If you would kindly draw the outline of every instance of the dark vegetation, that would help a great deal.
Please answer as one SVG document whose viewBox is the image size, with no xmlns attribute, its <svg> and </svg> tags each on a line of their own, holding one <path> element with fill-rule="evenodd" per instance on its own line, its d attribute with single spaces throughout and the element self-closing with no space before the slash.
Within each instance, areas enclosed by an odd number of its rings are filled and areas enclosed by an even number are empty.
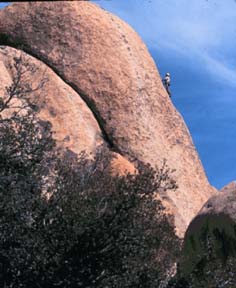
<svg viewBox="0 0 236 288">
<path fill-rule="evenodd" d="M 179 259 L 179 270 L 175 278 L 171 282 L 169 287 L 175 287 L 179 288 L 183 287 L 198 288 L 204 287 L 229 288 L 236 287 L 236 275 L 235 268 L 236 262 L 235 258 L 236 254 L 236 227 L 230 218 L 223 214 L 216 215 L 209 215 L 201 219 L 201 226 L 195 231 L 187 232 L 186 234 L 182 252 L 182 259 Z"/>
<path fill-rule="evenodd" d="M 69 151 L 58 150 L 53 142 L 50 124 L 39 120 L 37 101 L 32 102 L 32 94 L 43 86 L 45 78 L 35 90 L 25 77 L 29 71 L 31 75 L 35 73 L 35 69 L 21 57 L 16 57 L 12 67 L 13 82 L 6 90 L 5 94 L 0 97 L 0 257 L 0 285 L 5 288 L 36 287 L 118 287 L 138 287 L 143 288 L 162 287 L 170 277 L 170 273 L 179 253 L 180 241 L 175 235 L 172 221 L 165 214 L 161 202 L 155 198 L 157 192 L 169 189 L 175 190 L 176 184 L 171 177 L 171 172 L 165 164 L 158 170 L 142 163 L 137 164 L 138 173 L 134 175 L 116 176 L 111 174 L 111 155 L 106 147 L 100 147 L 94 159 L 90 159 L 83 153 L 78 156 Z"/>
<path fill-rule="evenodd" d="M 223 287 L 227 288 L 236 287 L 235 262 L 236 247 L 235 242 L 236 229 L 228 231 L 224 228 L 233 226 L 222 224 L 219 229 L 219 220 L 208 220 L 211 224 L 215 221 L 215 225 L 205 225 L 197 235 L 188 238 L 180 255 L 180 240 L 175 236 L 173 221 L 166 213 L 161 203 L 155 196 L 164 190 L 176 190 L 176 184 L 171 177 L 172 172 L 164 162 L 162 167 L 155 169 L 146 164 L 137 163 L 138 173 L 134 175 L 116 176 L 111 173 L 111 154 L 106 147 L 99 147 L 93 160 L 83 153 L 76 155 L 69 150 L 65 151 L 56 147 L 52 135 L 50 123 L 41 121 L 38 117 L 39 108 L 34 92 L 39 92 L 48 79 L 43 79 L 33 88 L 27 75 L 31 76 L 38 70 L 21 56 L 15 58 L 10 68 L 12 76 L 12 84 L 6 88 L 6 93 L 0 97 L 0 274 L 0 285 L 5 288 L 60 287 L 137 288 L 171 287 L 180 288 Z M 178 261 L 178 270 L 175 276 L 175 265 Z"/>
</svg>

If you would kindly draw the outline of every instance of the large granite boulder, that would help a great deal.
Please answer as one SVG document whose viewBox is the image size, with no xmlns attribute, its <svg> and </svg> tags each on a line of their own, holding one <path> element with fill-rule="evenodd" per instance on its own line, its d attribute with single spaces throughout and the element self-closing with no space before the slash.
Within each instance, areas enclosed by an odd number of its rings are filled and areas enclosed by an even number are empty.
<svg viewBox="0 0 236 288">
<path fill-rule="evenodd" d="M 236 192 L 235 185 L 233 182 L 223 188 L 223 191 L 219 192 L 213 196 L 207 201 L 198 214 L 191 222 L 187 230 L 184 238 L 183 253 L 183 257 L 181 265 L 181 270 L 185 275 L 189 275 L 189 273 L 194 273 L 199 276 L 200 271 L 209 282 L 210 276 L 214 278 L 211 274 L 214 274 L 214 269 L 216 269 L 218 278 L 222 270 L 222 276 L 234 279 L 233 281 L 236 281 L 236 275 L 231 271 L 235 264 L 236 258 Z M 227 285 L 218 287 L 234 287 L 230 281 Z M 215 279 L 219 282 L 220 284 L 220 279 Z M 210 271 L 208 276 L 207 271 Z"/>
<path fill-rule="evenodd" d="M 188 130 L 181 116 L 176 110 L 164 88 L 155 64 L 143 42 L 131 27 L 115 16 L 86 1 L 77 2 L 35 2 L 15 3 L 0 11 L 0 44 L 20 47 L 49 66 L 63 81 L 68 84 L 87 105 L 95 118 L 105 140 L 113 151 L 115 151 L 131 160 L 136 159 L 151 163 L 152 166 L 160 165 L 166 158 L 169 167 L 176 169 L 175 176 L 179 187 L 177 191 L 168 191 L 163 197 L 169 204 L 175 216 L 178 233 L 182 236 L 188 224 L 206 201 L 215 191 L 209 184 Z"/>
</svg>

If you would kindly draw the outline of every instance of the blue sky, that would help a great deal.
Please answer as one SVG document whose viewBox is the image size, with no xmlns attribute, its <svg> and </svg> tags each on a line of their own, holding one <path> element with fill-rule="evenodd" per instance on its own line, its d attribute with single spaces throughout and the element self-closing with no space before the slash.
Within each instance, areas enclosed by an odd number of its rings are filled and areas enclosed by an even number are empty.
<svg viewBox="0 0 236 288">
<path fill-rule="evenodd" d="M 187 124 L 211 184 L 219 188 L 236 179 L 236 155 L 235 151 L 236 143 L 236 41 L 236 4 L 234 0 L 220 1 L 216 0 L 102 0 L 92 1 L 111 12 L 112 12 L 130 24 L 139 34 L 146 44 L 162 75 L 168 71 L 172 76 L 172 91 L 174 104 L 183 116 Z"/>
<path fill-rule="evenodd" d="M 5 6 L 7 5 L 4 3 L 0 3 L 0 8 L 4 7 Z M 6 1 L 6 3 L 7 3 L 7 2 Z"/>
</svg>

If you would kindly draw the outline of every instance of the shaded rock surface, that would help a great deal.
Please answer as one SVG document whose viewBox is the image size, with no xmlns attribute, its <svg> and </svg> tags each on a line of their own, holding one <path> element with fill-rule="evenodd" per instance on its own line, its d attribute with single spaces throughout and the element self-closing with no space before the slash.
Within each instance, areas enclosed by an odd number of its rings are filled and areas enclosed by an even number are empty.
<svg viewBox="0 0 236 288">
<path fill-rule="evenodd" d="M 223 192 L 231 192 L 236 191 L 236 182 L 234 181 L 231 182 L 225 186 L 219 191 Z"/>
<path fill-rule="evenodd" d="M 183 248 L 184 258 L 183 271 L 187 273 L 191 272 L 196 266 L 199 260 L 206 258 L 206 255 L 209 255 L 209 243 L 211 243 L 211 253 L 214 253 L 215 261 L 219 260 L 226 261 L 228 257 L 236 256 L 236 248 L 235 244 L 236 240 L 236 193 L 235 184 L 230 184 L 224 192 L 218 192 L 207 201 L 198 214 L 191 222 L 186 232 L 184 243 L 184 250 Z M 232 185 L 234 189 L 229 189 Z"/>
<path fill-rule="evenodd" d="M 125 23 L 118 18 L 90 3 L 81 1 L 79 2 L 37 2 L 15 3 L 0 11 L 0 43 L 20 47 L 46 64 L 77 92 L 77 96 L 82 98 L 92 112 L 106 141 L 112 149 L 131 160 L 138 159 L 150 163 L 154 166 L 159 165 L 166 159 L 169 167 L 176 169 L 175 176 L 179 186 L 177 192 L 167 191 L 165 199 L 170 205 L 174 214 L 178 232 L 182 236 L 188 224 L 206 201 L 216 191 L 209 184 L 185 123 L 172 104 L 163 86 L 154 62 L 144 44 L 136 33 Z M 71 105 L 60 104 L 70 110 Z"/>
<path fill-rule="evenodd" d="M 228 192 L 219 192 L 217 193 L 208 200 L 204 205 L 198 214 L 195 219 L 201 216 L 208 215 L 218 215 L 222 214 L 227 215 L 231 218 L 236 221 L 236 189 L 232 189 L 231 191 L 227 190 L 226 191 Z M 190 229 L 192 224 L 191 224 L 189 228 Z M 191 223 L 195 222 L 193 220 Z"/>
</svg>

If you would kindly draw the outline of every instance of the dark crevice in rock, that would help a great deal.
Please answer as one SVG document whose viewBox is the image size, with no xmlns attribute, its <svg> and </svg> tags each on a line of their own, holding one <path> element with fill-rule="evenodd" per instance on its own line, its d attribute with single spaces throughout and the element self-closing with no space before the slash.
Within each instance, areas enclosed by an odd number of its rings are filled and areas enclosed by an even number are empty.
<svg viewBox="0 0 236 288">
<path fill-rule="evenodd" d="M 73 83 L 68 80 L 60 71 L 51 65 L 47 59 L 42 55 L 38 55 L 37 53 L 31 51 L 30 47 L 27 45 L 25 45 L 21 39 L 11 39 L 11 37 L 6 34 L 0 33 L 0 45 L 11 47 L 20 50 L 24 51 L 24 52 L 42 62 L 46 65 L 59 77 L 77 93 L 82 99 L 88 107 L 92 113 L 96 120 L 101 130 L 103 137 L 104 140 L 112 151 L 116 152 L 122 155 L 121 151 L 120 150 L 114 143 L 112 138 L 107 132 L 105 128 L 105 124 L 106 120 L 102 118 L 102 117 L 96 106 L 96 103 L 83 91 Z"/>
</svg>

